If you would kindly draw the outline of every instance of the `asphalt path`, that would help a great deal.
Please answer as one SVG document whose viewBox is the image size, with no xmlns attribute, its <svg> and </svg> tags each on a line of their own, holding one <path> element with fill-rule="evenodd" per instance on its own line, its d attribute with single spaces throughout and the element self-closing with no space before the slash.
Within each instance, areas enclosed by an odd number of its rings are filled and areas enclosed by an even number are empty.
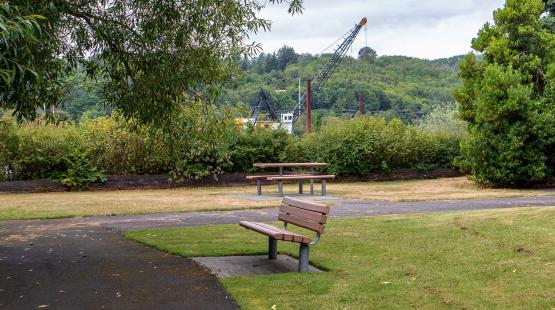
<svg viewBox="0 0 555 310">
<path fill-rule="evenodd" d="M 26 222 L 1 223 L 0 241 L 0 309 L 237 309 L 235 302 L 224 290 L 217 278 L 191 260 L 162 252 L 125 239 L 118 233 L 103 227 L 87 224 L 41 221 L 30 225 Z"/>
</svg>

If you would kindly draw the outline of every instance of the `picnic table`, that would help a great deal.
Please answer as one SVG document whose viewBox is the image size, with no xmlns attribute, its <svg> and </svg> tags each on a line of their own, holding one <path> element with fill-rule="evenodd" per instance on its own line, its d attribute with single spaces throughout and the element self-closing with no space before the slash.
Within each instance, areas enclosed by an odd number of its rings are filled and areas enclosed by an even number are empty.
<svg viewBox="0 0 555 310">
<path fill-rule="evenodd" d="M 328 163 L 308 162 L 304 163 L 254 163 L 252 167 L 263 168 L 279 168 L 279 175 L 274 175 L 263 174 L 261 175 L 253 175 L 247 176 L 247 179 L 252 180 L 256 180 L 257 184 L 257 195 L 261 195 L 261 190 L 262 180 L 274 181 L 278 181 L 278 192 L 279 196 L 283 196 L 283 181 L 289 181 L 294 180 L 298 181 L 299 189 L 299 194 L 303 194 L 303 180 L 310 180 L 310 192 L 312 196 L 314 193 L 313 185 L 315 180 L 321 180 L 322 189 L 321 194 L 326 196 L 326 180 L 335 178 L 335 175 L 318 175 L 314 173 L 314 168 L 319 167 L 324 167 Z M 293 174 L 284 174 L 284 168 L 298 168 L 303 167 L 310 168 L 311 171 Z"/>
<path fill-rule="evenodd" d="M 312 168 L 310 170 L 312 174 L 314 167 L 322 167 L 327 166 L 327 163 L 322 163 L 312 162 L 310 163 L 255 163 L 254 162 L 253 167 L 264 168 L 279 168 L 279 174 L 283 176 L 283 168 L 307 167 L 308 167 Z"/>
</svg>

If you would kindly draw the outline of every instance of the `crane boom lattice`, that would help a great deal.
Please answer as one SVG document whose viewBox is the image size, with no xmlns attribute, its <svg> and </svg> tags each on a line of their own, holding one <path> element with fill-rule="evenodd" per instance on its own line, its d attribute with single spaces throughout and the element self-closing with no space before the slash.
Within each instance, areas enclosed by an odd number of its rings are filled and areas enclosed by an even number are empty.
<svg viewBox="0 0 555 310">
<path fill-rule="evenodd" d="M 333 54 L 331 58 L 326 64 L 322 70 L 320 70 L 316 78 L 312 82 L 312 94 L 316 95 L 320 89 L 321 86 L 325 84 L 328 79 L 335 70 L 354 41 L 360 30 L 367 22 L 367 18 L 365 16 L 350 32 L 350 33 L 344 40 L 336 49 Z M 293 123 L 295 123 L 304 111 L 306 102 L 306 92 L 298 103 L 293 110 Z"/>
</svg>

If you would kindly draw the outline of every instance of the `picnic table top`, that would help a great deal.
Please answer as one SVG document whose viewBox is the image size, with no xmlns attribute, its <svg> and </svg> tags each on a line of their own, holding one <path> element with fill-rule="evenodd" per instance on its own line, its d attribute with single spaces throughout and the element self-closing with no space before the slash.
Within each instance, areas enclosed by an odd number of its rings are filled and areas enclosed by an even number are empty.
<svg viewBox="0 0 555 310">
<path fill-rule="evenodd" d="M 253 167 L 265 168 L 280 167 L 320 167 L 328 165 L 326 164 L 328 163 L 307 162 L 305 163 L 255 163 L 254 162 Z"/>
</svg>

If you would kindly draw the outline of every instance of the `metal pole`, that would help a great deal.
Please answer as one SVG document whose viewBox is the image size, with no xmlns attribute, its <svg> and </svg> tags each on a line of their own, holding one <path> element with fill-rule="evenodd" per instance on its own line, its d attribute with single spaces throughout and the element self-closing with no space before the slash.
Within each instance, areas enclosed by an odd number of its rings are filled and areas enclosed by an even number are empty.
<svg viewBox="0 0 555 310">
<path fill-rule="evenodd" d="M 258 180 L 257 178 L 257 195 L 259 195 L 260 197 L 261 193 L 261 180 Z"/>
<path fill-rule="evenodd" d="M 271 237 L 269 237 L 269 259 L 277 259 L 277 240 Z"/>
<path fill-rule="evenodd" d="M 322 185 L 321 195 L 324 196 L 326 195 L 326 179 L 322 179 L 321 187 Z"/>
<path fill-rule="evenodd" d="M 301 103 L 301 79 L 299 76 L 298 81 L 298 104 L 300 107 Z"/>
<path fill-rule="evenodd" d="M 309 260 L 309 246 L 301 243 L 300 247 L 299 258 L 299 262 L 298 271 L 301 272 L 308 272 Z"/>
<path fill-rule="evenodd" d="M 358 109 L 359 115 L 360 115 L 364 114 L 363 107 L 363 103 L 362 96 L 360 93 L 358 96 Z"/>
<path fill-rule="evenodd" d="M 311 80 L 309 79 L 305 82 L 307 82 L 307 90 L 306 109 L 306 115 L 307 119 L 306 124 L 306 133 L 309 134 L 311 133 Z"/>
</svg>

